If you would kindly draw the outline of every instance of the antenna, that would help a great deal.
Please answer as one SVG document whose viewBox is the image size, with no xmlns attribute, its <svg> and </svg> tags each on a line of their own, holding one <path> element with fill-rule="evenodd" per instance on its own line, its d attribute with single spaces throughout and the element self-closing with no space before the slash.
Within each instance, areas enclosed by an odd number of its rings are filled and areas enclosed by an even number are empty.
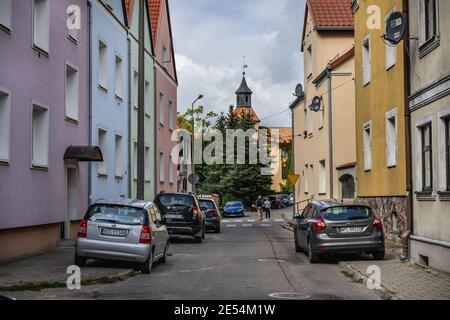
<svg viewBox="0 0 450 320">
<path fill-rule="evenodd" d="M 245 61 L 246 59 L 245 55 L 244 57 L 243 55 L 243 76 L 247 75 L 246 74 L 245 69 L 249 68 L 248 67 L 248 66 Z"/>
</svg>

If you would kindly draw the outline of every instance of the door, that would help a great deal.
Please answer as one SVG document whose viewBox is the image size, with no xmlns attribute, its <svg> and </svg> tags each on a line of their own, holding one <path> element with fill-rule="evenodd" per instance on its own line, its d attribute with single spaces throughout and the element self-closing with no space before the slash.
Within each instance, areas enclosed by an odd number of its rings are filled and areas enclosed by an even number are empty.
<svg viewBox="0 0 450 320">
<path fill-rule="evenodd" d="M 302 248 L 306 248 L 307 244 L 306 243 L 306 237 L 309 225 L 308 223 L 308 219 L 309 213 L 312 209 L 312 205 L 308 205 L 303 212 L 301 217 L 298 222 L 298 236 L 299 244 Z"/>
<path fill-rule="evenodd" d="M 148 210 L 149 210 L 151 221 L 150 219 L 150 224 L 152 232 L 154 236 L 154 254 L 155 258 L 160 256 L 162 253 L 162 247 L 163 247 L 161 243 L 162 242 L 161 233 L 161 225 L 160 220 L 161 218 L 158 219 L 158 215 L 157 212 L 153 206 L 150 206 Z"/>
<path fill-rule="evenodd" d="M 66 240 L 70 239 L 71 235 L 71 220 L 75 219 L 77 212 L 77 168 L 67 168 L 67 172 L 66 183 L 67 183 L 66 190 L 66 202 L 67 206 L 66 211 L 66 218 L 64 224 L 64 239 Z"/>
<path fill-rule="evenodd" d="M 167 242 L 168 242 L 169 238 L 166 226 L 162 223 L 162 217 L 160 212 L 156 206 L 153 207 L 156 221 L 155 226 L 156 227 L 157 239 L 159 247 L 159 252 L 160 250 L 161 255 L 164 254 L 165 247 Z"/>
</svg>

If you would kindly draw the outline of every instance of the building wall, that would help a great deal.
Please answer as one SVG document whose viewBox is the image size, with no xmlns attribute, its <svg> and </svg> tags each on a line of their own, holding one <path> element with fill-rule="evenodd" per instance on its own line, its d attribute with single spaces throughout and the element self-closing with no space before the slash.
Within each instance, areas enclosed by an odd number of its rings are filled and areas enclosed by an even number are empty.
<svg viewBox="0 0 450 320">
<path fill-rule="evenodd" d="M 146 50 L 145 57 L 145 80 L 150 83 L 151 96 L 148 102 L 146 101 L 148 113 L 145 117 L 145 145 L 150 148 L 150 156 L 147 160 L 149 166 L 150 174 L 149 172 L 150 179 L 145 181 L 145 200 L 153 201 L 155 194 L 155 185 L 156 181 L 155 170 L 155 161 L 156 163 L 155 152 L 156 150 L 155 143 L 155 77 L 153 65 L 153 53 L 148 20 L 148 12 L 146 5 L 145 30 L 145 46 Z M 137 41 L 139 33 L 139 1 L 134 1 L 134 6 L 129 38 L 130 60 L 130 68 L 129 72 L 130 86 L 130 167 L 130 197 L 136 197 L 137 185 L 137 179 L 135 179 L 136 164 L 134 148 L 137 141 L 138 128 L 137 124 L 138 118 L 138 109 L 134 106 L 138 104 L 134 102 L 133 93 L 135 89 L 133 78 L 134 72 L 138 72 L 139 68 L 138 61 L 138 43 Z"/>
<path fill-rule="evenodd" d="M 10 158 L 8 164 L 0 166 L 0 224 L 1 230 L 59 223 L 66 221 L 66 165 L 63 159 L 66 148 L 71 145 L 88 145 L 88 45 L 87 14 L 81 16 L 81 27 L 77 44 L 68 39 L 68 31 L 66 27 L 66 10 L 69 5 L 74 4 L 78 5 L 83 13 L 87 12 L 87 1 L 50 0 L 50 44 L 48 57 L 32 48 L 32 34 L 33 26 L 32 1 L 13 1 L 12 28 L 11 35 L 0 29 L 0 88 L 10 92 L 11 104 Z M 37 169 L 32 167 L 32 101 L 47 106 L 49 115 L 49 164 L 47 169 Z M 66 61 L 79 69 L 79 113 L 77 122 L 66 120 L 65 111 L 65 65 Z M 80 219 L 87 207 L 88 167 L 86 163 L 75 164 L 77 171 L 77 187 L 76 215 L 69 218 L 73 220 Z M 19 247 L 16 254 L 20 254 Z M 56 243 L 57 237 L 52 240 Z"/>
<path fill-rule="evenodd" d="M 92 164 L 91 169 L 91 201 L 102 198 L 110 199 L 128 195 L 130 173 L 128 169 L 129 157 L 129 111 L 128 106 L 129 100 L 128 85 L 129 73 L 127 31 L 125 24 L 125 17 L 121 0 L 112 1 L 112 11 L 108 10 L 99 0 L 94 0 L 92 7 L 91 40 L 92 82 L 91 87 L 92 100 L 91 139 L 91 145 L 99 146 L 98 135 L 99 129 L 107 130 L 107 146 L 101 150 L 108 170 L 107 175 L 99 175 L 98 164 Z M 107 68 L 108 82 L 106 88 L 102 88 L 99 84 L 99 39 L 107 45 Z M 122 175 L 116 176 L 115 169 L 116 135 L 120 135 L 122 139 Z M 115 79 L 116 75 L 115 64 L 116 55 L 122 59 L 121 97 L 116 96 Z"/>
<path fill-rule="evenodd" d="M 156 98 L 156 112 L 157 144 L 156 165 L 156 176 L 158 180 L 156 187 L 156 192 L 175 192 L 177 189 L 177 167 L 174 161 L 170 161 L 170 156 L 174 147 L 177 142 L 171 140 L 173 132 L 176 128 L 177 118 L 177 86 L 175 70 L 175 61 L 173 61 L 172 49 L 172 40 L 170 32 L 170 24 L 168 8 L 165 2 L 167 0 L 162 0 L 159 24 L 156 34 L 155 45 Z M 160 123 L 159 95 L 161 92 L 164 96 L 164 124 Z M 164 180 L 160 180 L 160 163 L 159 159 L 160 153 L 164 153 Z M 163 46 L 168 50 L 168 56 L 170 61 L 164 61 L 163 54 Z M 172 101 L 173 111 L 169 115 L 169 101 Z M 173 175 L 173 181 L 169 179 L 170 168 L 172 168 Z M 169 116 L 172 120 L 173 128 L 169 128 Z"/>
<path fill-rule="evenodd" d="M 450 61 L 447 56 L 450 51 L 450 35 L 446 31 L 450 29 L 450 1 L 438 1 L 438 21 L 439 45 L 424 56 L 420 48 L 423 43 L 423 9 L 420 5 L 420 1 L 409 1 L 410 23 L 411 36 L 418 37 L 419 41 L 410 41 L 411 67 L 411 89 L 412 93 L 409 106 L 411 111 L 412 141 L 412 156 L 414 191 L 419 193 L 414 194 L 414 206 L 413 235 L 411 239 L 411 258 L 415 263 L 428 264 L 428 266 L 450 272 L 450 218 L 448 214 L 450 210 L 450 195 L 447 188 L 444 124 L 443 117 L 450 116 Z M 422 177 L 421 140 L 419 126 L 430 121 L 432 125 L 433 175 L 433 186 L 430 194 L 420 194 L 422 190 Z"/>
</svg>

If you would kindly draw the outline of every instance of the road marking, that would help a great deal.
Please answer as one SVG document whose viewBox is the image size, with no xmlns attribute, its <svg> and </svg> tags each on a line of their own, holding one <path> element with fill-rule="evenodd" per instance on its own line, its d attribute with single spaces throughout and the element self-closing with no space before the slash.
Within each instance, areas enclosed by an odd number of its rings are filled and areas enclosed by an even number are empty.
<svg viewBox="0 0 450 320">
<path fill-rule="evenodd" d="M 273 225 L 269 224 L 262 224 L 259 226 L 264 227 L 270 227 Z"/>
<path fill-rule="evenodd" d="M 254 225 L 250 224 L 243 224 L 243 227 L 251 227 Z"/>
<path fill-rule="evenodd" d="M 232 221 L 229 220 L 222 220 L 222 223 L 228 223 Z"/>
<path fill-rule="evenodd" d="M 231 225 L 226 225 L 226 227 L 236 227 L 236 225 L 230 224 Z"/>
<path fill-rule="evenodd" d="M 256 220 L 247 220 L 247 222 L 256 222 Z"/>
<path fill-rule="evenodd" d="M 244 221 L 240 220 L 234 220 L 235 223 L 241 223 Z"/>
<path fill-rule="evenodd" d="M 284 222 L 284 220 L 282 219 L 277 219 L 273 221 L 277 222 Z"/>
</svg>

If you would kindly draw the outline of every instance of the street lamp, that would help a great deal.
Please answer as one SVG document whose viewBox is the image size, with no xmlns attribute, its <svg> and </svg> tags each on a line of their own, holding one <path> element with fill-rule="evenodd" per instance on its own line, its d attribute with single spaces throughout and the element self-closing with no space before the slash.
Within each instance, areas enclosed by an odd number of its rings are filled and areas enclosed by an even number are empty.
<svg viewBox="0 0 450 320">
<path fill-rule="evenodd" d="M 195 128 L 195 111 L 194 106 L 197 101 L 201 100 L 204 96 L 205 95 L 201 94 L 197 97 L 197 99 L 193 101 L 191 108 L 192 114 L 192 119 L 191 123 L 192 127 L 191 149 L 191 162 L 192 188 L 192 192 L 195 193 L 195 180 L 194 182 L 195 170 L 194 151 Z"/>
</svg>

